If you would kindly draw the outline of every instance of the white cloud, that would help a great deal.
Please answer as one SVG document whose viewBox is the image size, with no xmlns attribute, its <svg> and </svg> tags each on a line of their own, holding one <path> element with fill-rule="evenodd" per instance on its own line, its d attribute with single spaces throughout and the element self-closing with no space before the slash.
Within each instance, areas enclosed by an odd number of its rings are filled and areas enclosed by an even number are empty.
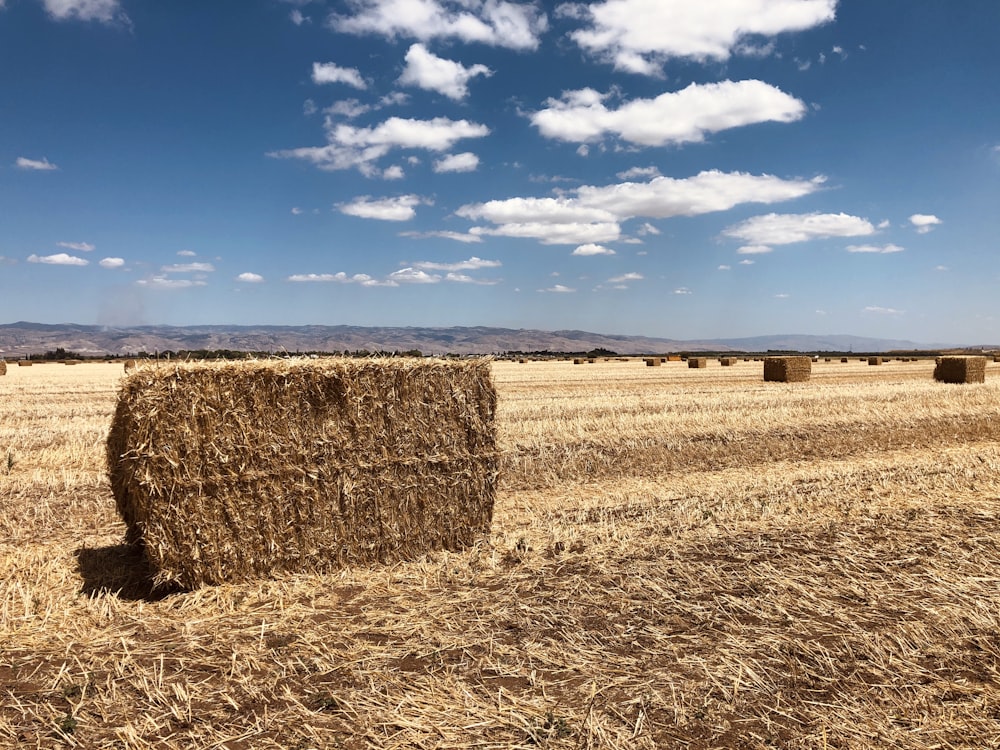
<svg viewBox="0 0 1000 750">
<path fill-rule="evenodd" d="M 31 159 L 24 157 L 18 157 L 15 162 L 15 166 L 20 169 L 36 171 L 51 171 L 60 169 L 57 165 L 51 163 L 45 158 L 38 160 Z"/>
<path fill-rule="evenodd" d="M 686 287 L 679 287 L 672 292 L 676 295 L 691 295 L 692 293 L 690 289 Z"/>
<path fill-rule="evenodd" d="M 862 312 L 866 313 L 882 315 L 901 315 L 906 311 L 899 310 L 892 308 L 877 306 L 866 306 Z"/>
<path fill-rule="evenodd" d="M 469 152 L 465 152 L 447 156 L 435 162 L 433 167 L 434 173 L 459 172 L 468 172 L 475 171 L 479 164 L 479 158 L 476 154 Z"/>
<path fill-rule="evenodd" d="M 300 26 L 304 23 L 309 20 L 309 19 L 302 14 L 298 9 L 291 10 L 290 17 L 291 20 L 296 26 Z"/>
<path fill-rule="evenodd" d="M 399 236 L 418 239 L 440 238 L 452 240 L 465 243 L 479 243 L 483 242 L 482 237 L 469 233 L 463 233 L 445 230 L 439 231 L 415 232 L 401 232 Z"/>
<path fill-rule="evenodd" d="M 306 99 L 303 103 L 303 114 L 306 116 L 310 116 L 314 114 L 318 111 L 317 105 L 316 105 L 314 100 L 310 99 Z"/>
<path fill-rule="evenodd" d="M 772 296 L 776 299 L 786 299 L 790 298 L 790 295 L 786 293 L 777 293 Z"/>
<path fill-rule="evenodd" d="M 149 278 L 136 281 L 137 285 L 150 288 L 159 289 L 181 289 L 206 286 L 206 282 L 202 280 L 182 279 L 171 279 L 164 276 L 154 276 Z"/>
<path fill-rule="evenodd" d="M 629 143 L 644 146 L 660 146 L 704 141 L 706 134 L 762 122 L 792 122 L 804 116 L 806 108 L 803 102 L 762 81 L 755 80 L 728 81 L 700 84 L 692 83 L 680 91 L 664 93 L 653 99 L 637 99 L 623 104 L 617 109 L 608 109 L 603 102 L 611 95 L 588 89 L 564 92 L 559 99 L 551 98 L 546 101 L 547 107 L 531 114 L 530 119 L 544 137 L 570 142 L 595 142 L 607 135 L 615 136 Z"/>
<path fill-rule="evenodd" d="M 37 263 L 57 265 L 84 266 L 89 264 L 88 260 L 63 253 L 59 253 L 42 257 L 32 253 L 26 260 L 31 263 Z"/>
<path fill-rule="evenodd" d="M 394 197 L 379 199 L 372 199 L 368 196 L 361 196 L 348 203 L 338 205 L 341 213 L 362 218 L 390 221 L 406 221 L 416 217 L 415 206 L 430 202 L 416 195 L 411 194 Z"/>
<path fill-rule="evenodd" d="M 302 215 L 304 212 L 303 208 L 297 207 L 293 207 L 290 212 L 294 215 Z"/>
<path fill-rule="evenodd" d="M 175 273 L 210 273 L 216 271 L 212 263 L 196 262 L 182 264 L 172 264 L 161 267 L 161 272 L 166 274 Z"/>
<path fill-rule="evenodd" d="M 903 247 L 890 243 L 882 246 L 874 245 L 850 245 L 846 247 L 847 252 L 852 253 L 885 254 L 891 254 L 905 251 Z"/>
<path fill-rule="evenodd" d="M 405 178 L 405 173 L 403 169 L 400 165 L 392 165 L 384 170 L 382 174 L 383 179 L 390 180 L 396 180 Z"/>
<path fill-rule="evenodd" d="M 727 271 L 731 270 L 731 266 L 727 264 L 722 264 L 717 267 L 717 270 L 722 271 Z"/>
<path fill-rule="evenodd" d="M 297 274 L 287 277 L 287 281 L 298 283 L 345 283 L 343 284 L 355 283 L 365 286 L 372 286 L 385 285 L 366 274 L 356 274 L 349 276 L 343 272 L 339 272 L 335 274 L 322 273 L 322 274 L 311 273 L 307 274 Z"/>
<path fill-rule="evenodd" d="M 109 269 L 120 268 L 125 265 L 125 260 L 117 257 L 107 257 L 99 261 L 99 265 L 104 268 Z"/>
<path fill-rule="evenodd" d="M 640 236 L 651 235 L 657 235 L 661 234 L 660 230 L 653 225 L 647 222 L 642 224 L 637 231 Z"/>
<path fill-rule="evenodd" d="M 765 254 L 773 252 L 773 248 L 766 245 L 746 245 L 738 248 L 737 250 L 737 254 L 745 255 L 758 254 Z"/>
<path fill-rule="evenodd" d="M 578 246 L 572 253 L 572 255 L 577 256 L 613 255 L 617 254 L 614 250 L 598 244 L 593 243 L 589 243 Z"/>
<path fill-rule="evenodd" d="M 723 230 L 723 235 L 743 240 L 754 245 L 781 245 L 835 237 L 849 237 L 873 235 L 877 229 L 866 219 L 842 213 L 836 214 L 811 213 L 807 214 L 776 214 L 772 213 L 751 218 Z"/>
<path fill-rule="evenodd" d="M 82 252 L 92 252 L 96 247 L 92 244 L 84 242 L 58 242 L 55 244 L 59 247 Z"/>
<path fill-rule="evenodd" d="M 448 272 L 445 277 L 445 281 L 456 283 L 464 283 L 487 286 L 493 286 L 501 283 L 499 279 L 479 279 L 463 274 Z"/>
<path fill-rule="evenodd" d="M 467 260 L 454 263 L 443 263 L 427 261 L 422 261 L 411 264 L 414 268 L 424 270 L 435 270 L 453 272 L 467 270 L 477 270 L 485 268 L 492 268 L 501 267 L 502 263 L 497 260 L 487 260 L 472 256 Z"/>
<path fill-rule="evenodd" d="M 57 20 L 77 19 L 87 21 L 92 20 L 104 23 L 111 23 L 117 20 L 127 22 L 127 17 L 121 10 L 118 0 L 43 0 L 43 4 L 48 14 L 53 18 Z"/>
<path fill-rule="evenodd" d="M 950 270 L 949 267 L 943 265 L 939 265 L 934 268 L 934 270 L 940 272 L 944 272 Z"/>
<path fill-rule="evenodd" d="M 923 234 L 930 232 L 936 226 L 942 223 L 941 219 L 933 215 L 917 214 L 909 216 L 909 221 L 915 228 L 918 233 Z"/>
<path fill-rule="evenodd" d="M 546 244 L 582 244 L 614 241 L 621 237 L 619 221 L 635 217 L 661 218 L 696 215 L 729 209 L 740 203 L 751 202 L 769 203 L 791 199 L 812 193 L 820 188 L 825 178 L 819 177 L 809 180 L 785 180 L 769 175 L 756 176 L 743 173 L 724 173 L 712 170 L 684 179 L 657 177 L 645 183 L 628 182 L 600 187 L 582 186 L 554 198 L 512 198 L 462 206 L 455 213 L 467 219 L 484 219 L 498 225 L 494 228 L 474 227 L 469 231 L 474 234 L 535 238 Z"/>
<path fill-rule="evenodd" d="M 332 116 L 341 116 L 347 119 L 353 119 L 372 110 L 372 105 L 363 104 L 354 98 L 338 101 L 323 110 L 324 114 Z"/>
<path fill-rule="evenodd" d="M 429 274 L 425 271 L 411 267 L 407 267 L 391 273 L 388 278 L 391 281 L 398 283 L 431 284 L 437 283 L 441 281 L 441 276 L 436 274 Z"/>
<path fill-rule="evenodd" d="M 323 63 L 313 62 L 312 81 L 317 84 L 342 83 L 363 90 L 367 88 L 367 84 L 357 69 L 341 67 L 334 63 Z"/>
<path fill-rule="evenodd" d="M 197 254 L 193 251 L 187 249 L 181 250 L 176 253 L 178 256 L 185 257 L 196 257 Z M 294 214 L 294 208 L 293 211 Z"/>
<path fill-rule="evenodd" d="M 264 277 L 258 274 L 250 272 L 245 272 L 238 275 L 235 280 L 246 283 L 261 283 L 264 281 Z"/>
<path fill-rule="evenodd" d="M 334 29 L 341 32 L 363 35 L 374 34 L 394 39 L 398 37 L 413 38 L 423 41 L 454 38 L 467 42 L 478 42 L 494 46 L 529 50 L 537 48 L 540 35 L 547 29 L 547 17 L 532 4 L 509 2 L 505 0 L 348 0 L 352 14 L 331 14 L 328 23 Z"/>
<path fill-rule="evenodd" d="M 560 284 L 556 284 L 551 287 L 544 289 L 536 290 L 543 293 L 573 293 L 577 290 Z"/>
<path fill-rule="evenodd" d="M 633 167 L 627 170 L 617 173 L 617 177 L 623 180 L 631 180 L 637 178 L 651 178 L 660 176 L 660 172 L 658 168 L 654 166 L 648 167 Z"/>
<path fill-rule="evenodd" d="M 631 281 L 644 280 L 644 275 L 634 272 L 630 272 L 608 279 L 608 283 L 619 284 Z"/>
<path fill-rule="evenodd" d="M 268 153 L 270 157 L 304 159 L 324 170 L 341 170 L 357 167 L 363 174 L 370 175 L 377 173 L 373 163 L 396 148 L 448 151 L 461 139 L 486 137 L 491 131 L 484 125 L 464 120 L 456 121 L 441 117 L 430 120 L 421 120 L 392 117 L 374 127 L 360 128 L 341 123 L 330 122 L 327 126 L 327 145 L 283 150 Z"/>
<path fill-rule="evenodd" d="M 740 265 L 754 265 L 756 261 L 749 259 L 744 259 L 739 262 Z"/>
<path fill-rule="evenodd" d="M 455 100 L 464 99 L 468 94 L 468 81 L 477 76 L 490 76 L 494 73 L 485 65 L 477 64 L 467 67 L 458 62 L 439 57 L 430 52 L 423 44 L 416 43 L 411 46 L 405 57 L 406 65 L 398 81 L 405 85 L 411 85 L 427 90 L 435 91 Z"/>
<path fill-rule="evenodd" d="M 742 43 L 749 37 L 772 37 L 785 32 L 801 31 L 834 20 L 836 0 L 753 0 L 749 2 L 703 3 L 686 0 L 605 0 L 588 5 L 573 3 L 571 12 L 562 11 L 558 15 L 587 21 L 586 26 L 571 33 L 571 38 L 583 49 L 601 59 L 611 62 L 620 70 L 650 75 L 659 75 L 664 61 L 670 58 L 687 58 L 699 61 L 725 61 L 733 52 L 759 49 L 759 45 L 750 47 Z"/>
</svg>

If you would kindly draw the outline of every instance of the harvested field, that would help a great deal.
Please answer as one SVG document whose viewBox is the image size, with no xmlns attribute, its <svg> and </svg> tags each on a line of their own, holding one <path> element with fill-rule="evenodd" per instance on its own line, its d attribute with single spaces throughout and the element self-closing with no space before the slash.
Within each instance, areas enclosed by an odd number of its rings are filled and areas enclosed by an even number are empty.
<svg viewBox="0 0 1000 750">
<path fill-rule="evenodd" d="M 867 361 L 817 369 L 808 384 L 763 383 L 756 368 L 648 368 L 613 361 L 591 369 L 565 363 L 494 363 L 502 470 L 490 538 L 465 553 L 436 552 L 410 562 L 207 587 L 189 593 L 153 588 L 151 572 L 125 542 L 102 460 L 121 370 L 86 364 L 70 368 L 13 368 L 1 382 L 0 459 L 0 746 L 115 748 L 860 748 L 997 747 L 1000 690 L 1000 366 L 989 363 L 984 385 L 948 389 L 932 380 L 933 360 L 902 368 L 868 367 Z"/>
</svg>

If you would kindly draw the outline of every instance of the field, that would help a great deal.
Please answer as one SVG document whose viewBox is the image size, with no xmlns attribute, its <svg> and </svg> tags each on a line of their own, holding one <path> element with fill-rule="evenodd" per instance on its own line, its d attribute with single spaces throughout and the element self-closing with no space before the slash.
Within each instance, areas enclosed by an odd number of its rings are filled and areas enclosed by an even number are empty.
<svg viewBox="0 0 1000 750">
<path fill-rule="evenodd" d="M 163 748 L 849 748 L 1000 748 L 1000 364 L 989 363 L 986 384 L 957 386 L 933 382 L 933 362 L 816 362 L 810 383 L 764 383 L 759 361 L 694 370 L 679 362 L 648 369 L 640 362 L 494 364 L 503 470 L 491 537 L 471 550 L 396 565 L 179 592 L 153 590 L 144 562 L 126 546 L 104 467 L 104 451 L 121 365 L 9 367 L 0 390 L 0 747 Z"/>
</svg>

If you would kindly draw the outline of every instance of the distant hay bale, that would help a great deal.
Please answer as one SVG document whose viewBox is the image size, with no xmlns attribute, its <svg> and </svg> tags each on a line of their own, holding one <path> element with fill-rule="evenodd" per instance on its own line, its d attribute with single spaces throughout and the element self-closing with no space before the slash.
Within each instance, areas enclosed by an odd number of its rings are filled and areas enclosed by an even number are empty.
<svg viewBox="0 0 1000 750">
<path fill-rule="evenodd" d="M 824 362 L 831 362 L 832 360 L 832 358 L 824 358 Z"/>
<path fill-rule="evenodd" d="M 661 358 L 646 358 L 645 361 L 646 366 L 651 367 L 657 367 L 661 366 Z"/>
<path fill-rule="evenodd" d="M 21 367 L 28 367 L 32 366 L 32 361 L 30 360 L 18 360 L 17 364 Z"/>
<path fill-rule="evenodd" d="M 356 360 L 331 358 L 318 361 L 275 361 L 185 364 L 137 369 L 123 379 L 107 443 L 108 469 L 118 511 L 127 526 L 127 541 L 142 544 L 159 583 L 175 583 L 186 588 L 265 577 L 283 571 L 325 571 L 348 565 L 411 559 L 432 550 L 465 548 L 489 532 L 499 467 L 495 422 L 497 397 L 487 360 L 448 362 L 429 360 Z"/>
<path fill-rule="evenodd" d="M 6 375 L 7 369 L 7 364 L 5 360 L 0 359 L 0 376 Z"/>
<path fill-rule="evenodd" d="M 764 357 L 764 380 L 772 382 L 801 382 L 808 381 L 810 377 L 812 360 L 807 356 L 777 356 L 777 357 Z"/>
<path fill-rule="evenodd" d="M 726 366 L 726 367 L 735 365 L 738 361 L 736 357 L 721 357 L 720 362 L 721 366 Z"/>
<path fill-rule="evenodd" d="M 597 359 L 595 358 L 587 358 L 587 363 L 590 364 L 595 364 L 597 361 Z"/>
<path fill-rule="evenodd" d="M 848 361 L 849 361 L 847 357 L 842 357 L 840 361 L 842 362 L 840 363 L 848 363 Z"/>
<path fill-rule="evenodd" d="M 985 356 L 942 356 L 934 369 L 933 376 L 936 381 L 951 383 L 984 383 L 987 361 Z"/>
<path fill-rule="evenodd" d="M 868 358 L 867 362 L 869 366 L 878 366 L 883 364 L 883 358 L 881 357 L 874 356 Z"/>
<path fill-rule="evenodd" d="M 587 360 L 581 358 L 577 358 L 573 359 L 573 365 L 578 365 L 585 364 Z"/>
<path fill-rule="evenodd" d="M 1000 356 L 994 356 L 993 358 L 993 362 L 995 363 L 1000 362 Z"/>
<path fill-rule="evenodd" d="M 679 355 L 668 355 L 665 359 L 669 362 L 681 362 L 683 358 Z"/>
<path fill-rule="evenodd" d="M 688 367 L 693 369 L 696 368 L 707 368 L 707 358 L 703 357 L 689 357 L 688 360 Z"/>
<path fill-rule="evenodd" d="M 63 360 L 63 364 L 68 366 L 81 364 L 81 360 L 67 359 Z"/>
</svg>

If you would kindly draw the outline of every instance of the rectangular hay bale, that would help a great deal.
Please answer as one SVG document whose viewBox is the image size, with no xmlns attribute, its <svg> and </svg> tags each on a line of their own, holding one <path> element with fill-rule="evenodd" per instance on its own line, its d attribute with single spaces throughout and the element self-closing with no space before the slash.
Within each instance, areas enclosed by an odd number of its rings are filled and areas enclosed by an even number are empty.
<svg viewBox="0 0 1000 750">
<path fill-rule="evenodd" d="M 945 356 L 938 359 L 933 374 L 934 380 L 949 383 L 984 383 L 987 361 L 986 356 Z"/>
<path fill-rule="evenodd" d="M 873 356 L 868 358 L 867 362 L 869 366 L 878 366 L 882 365 L 883 361 L 882 357 Z"/>
<path fill-rule="evenodd" d="M 765 381 L 774 382 L 801 382 L 808 381 L 810 377 L 812 360 L 807 356 L 775 356 L 764 358 L 763 376 Z"/>
<path fill-rule="evenodd" d="M 707 358 L 703 357 L 688 357 L 688 368 L 707 368 Z"/>
<path fill-rule="evenodd" d="M 736 364 L 738 360 L 736 357 L 721 357 L 720 362 L 721 366 L 732 366 Z"/>
<path fill-rule="evenodd" d="M 656 367 L 661 366 L 661 358 L 646 358 L 645 361 L 646 366 L 651 367 Z"/>
<path fill-rule="evenodd" d="M 499 464 L 495 424 L 497 397 L 487 360 L 466 361 L 325 359 L 316 361 L 272 361 L 186 364 L 136 369 L 124 377 L 107 443 L 108 468 L 117 508 L 127 527 L 127 541 L 142 544 L 159 584 L 174 583 L 186 588 L 265 577 L 282 572 L 323 572 L 347 565 L 412 559 L 431 550 L 465 548 L 490 531 Z"/>
<path fill-rule="evenodd" d="M 0 359 L 0 376 L 6 375 L 7 369 L 7 364 L 5 360 Z"/>
</svg>

